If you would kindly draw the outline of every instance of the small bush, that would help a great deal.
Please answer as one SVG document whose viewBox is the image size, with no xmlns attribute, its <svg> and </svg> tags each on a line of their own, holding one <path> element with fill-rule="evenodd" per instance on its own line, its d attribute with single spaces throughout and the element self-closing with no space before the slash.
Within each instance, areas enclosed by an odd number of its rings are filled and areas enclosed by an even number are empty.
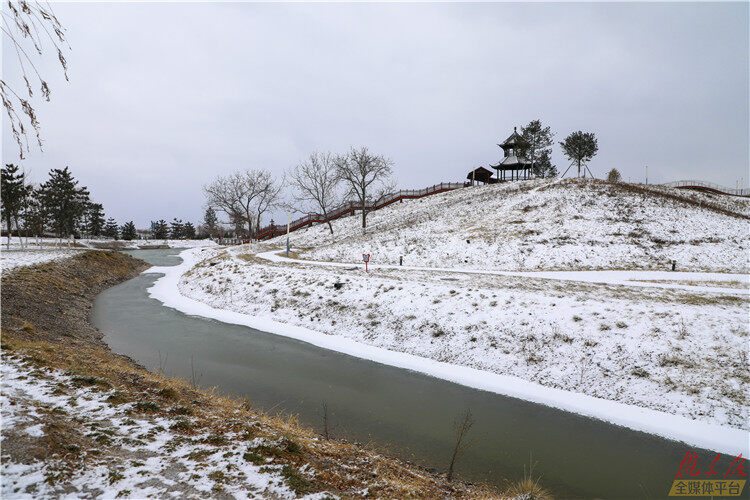
<svg viewBox="0 0 750 500">
<path fill-rule="evenodd" d="M 287 483 L 292 490 L 299 495 L 305 494 L 311 492 L 312 482 L 302 475 L 299 470 L 290 465 L 285 465 L 281 471 L 281 475 L 285 478 Z"/>
<path fill-rule="evenodd" d="M 691 361 L 687 359 L 683 359 L 671 354 L 669 355 L 661 355 L 659 358 L 659 364 L 661 367 L 672 366 L 679 366 L 681 365 L 687 368 L 693 367 L 694 365 Z"/>
<path fill-rule="evenodd" d="M 155 403 L 148 401 L 144 402 L 137 402 L 135 406 L 136 411 L 144 413 L 154 413 L 159 411 L 159 406 Z"/>
<path fill-rule="evenodd" d="M 302 449 L 301 445 L 297 442 L 291 439 L 285 437 L 282 441 L 282 445 L 284 450 L 289 453 L 297 455 L 302 453 Z"/>
<path fill-rule="evenodd" d="M 225 480 L 225 476 L 223 472 L 221 471 L 214 471 L 208 474 L 208 478 L 211 479 L 216 482 L 222 482 Z"/>
<path fill-rule="evenodd" d="M 571 337 L 565 334 L 555 333 L 553 336 L 554 339 L 559 340 L 565 343 L 572 343 L 574 339 Z"/>
<path fill-rule="evenodd" d="M 24 321 L 22 325 L 21 330 L 25 333 L 32 335 L 37 333 L 37 331 L 34 326 L 30 323 Z"/>
<path fill-rule="evenodd" d="M 607 181 L 610 182 L 620 182 L 622 178 L 621 174 L 618 170 L 613 168 L 608 172 L 607 177 Z"/>
<path fill-rule="evenodd" d="M 109 387 L 109 383 L 107 381 L 91 376 L 74 376 L 72 379 L 72 383 L 74 386 L 79 388 L 84 386 L 89 387 L 97 386 L 104 387 Z"/>
<path fill-rule="evenodd" d="M 247 451 L 249 452 L 244 453 L 243 458 L 247 461 L 252 463 L 255 465 L 261 465 L 265 463 L 265 458 L 258 453 L 251 451 Z"/>
<path fill-rule="evenodd" d="M 646 370 L 640 367 L 635 367 L 631 372 L 631 374 L 637 377 L 644 378 L 648 378 L 650 375 Z"/>
<path fill-rule="evenodd" d="M 116 391 L 106 399 L 107 402 L 111 404 L 117 405 L 122 404 L 128 401 L 127 395 L 121 392 L 117 391 Z"/>
<path fill-rule="evenodd" d="M 190 423 L 186 420 L 180 420 L 176 422 L 170 427 L 170 429 L 181 432 L 189 432 L 192 428 Z"/>
<path fill-rule="evenodd" d="M 225 445 L 227 442 L 226 438 L 222 435 L 214 434 L 216 435 L 209 435 L 205 440 L 206 443 L 212 445 L 216 446 Z"/>
<path fill-rule="evenodd" d="M 183 406 L 173 408 L 170 412 L 171 414 L 176 415 L 193 415 L 194 413 L 193 409 L 189 407 Z"/>
<path fill-rule="evenodd" d="M 172 388 L 171 387 L 167 387 L 162 389 L 158 392 L 158 395 L 165 399 L 176 399 L 178 395 L 176 391 Z"/>
</svg>

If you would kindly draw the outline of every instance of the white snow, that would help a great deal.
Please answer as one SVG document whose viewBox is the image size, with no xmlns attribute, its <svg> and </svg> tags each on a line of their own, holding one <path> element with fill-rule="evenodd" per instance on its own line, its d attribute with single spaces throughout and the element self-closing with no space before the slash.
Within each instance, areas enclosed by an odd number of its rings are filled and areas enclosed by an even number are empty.
<svg viewBox="0 0 750 500">
<path fill-rule="evenodd" d="M 0 251 L 0 262 L 2 265 L 2 270 L 5 271 L 20 267 L 43 263 L 76 255 L 82 251 L 78 249 L 57 249 L 49 247 L 24 249 L 16 248 L 11 247 L 11 250 L 6 250 L 4 245 Z"/>
<path fill-rule="evenodd" d="M 295 338 L 328 349 L 427 374 L 468 386 L 551 406 L 725 453 L 748 449 L 748 409 L 742 388 L 746 370 L 748 302 L 743 289 L 713 293 L 649 287 L 575 282 L 524 277 L 378 268 L 366 276 L 356 265 L 345 267 L 275 263 L 241 255 L 253 247 L 182 251 L 183 263 L 176 267 L 154 267 L 147 271 L 164 273 L 148 291 L 151 296 L 180 311 Z M 339 292 L 333 283 L 344 283 Z"/>
<path fill-rule="evenodd" d="M 369 269 L 379 269 L 428 271 L 488 275 L 526 277 L 605 284 L 613 284 L 629 286 L 654 287 L 707 292 L 727 292 L 731 294 L 750 294 L 750 274 L 656 271 L 622 270 L 572 271 L 499 271 L 462 268 L 429 267 L 421 266 L 403 266 L 383 264 L 344 263 L 285 257 L 283 251 L 274 250 L 258 253 L 255 257 L 275 262 L 281 262 L 330 267 Z"/>
<path fill-rule="evenodd" d="M 344 217 L 333 222 L 335 234 L 331 235 L 326 223 L 290 233 L 292 246 L 311 249 L 303 254 L 305 258 L 338 262 L 361 262 L 363 253 L 369 253 L 373 263 L 398 264 L 401 255 L 406 265 L 418 266 L 507 270 L 532 270 L 630 269 L 667 270 L 674 259 L 680 271 L 748 272 L 750 241 L 749 220 L 740 216 L 750 214 L 750 199 L 721 197 L 714 200 L 704 194 L 662 187 L 648 187 L 652 191 L 680 197 L 686 201 L 629 191 L 627 187 L 579 179 L 535 180 L 466 188 L 392 205 L 369 214 L 367 234 L 362 236 L 360 216 Z M 706 203 L 739 214 L 730 216 L 694 203 Z M 269 241 L 278 246 L 285 245 L 286 235 Z"/>
<path fill-rule="evenodd" d="M 76 240 L 63 240 L 61 244 L 59 240 L 51 238 L 36 239 L 30 238 L 27 244 L 22 245 L 18 238 L 11 238 L 10 249 L 5 241 L 0 247 L 0 262 L 3 271 L 11 270 L 20 267 L 43 263 L 73 256 L 90 249 L 96 249 L 98 245 L 105 245 L 116 244 L 118 249 L 136 249 L 140 246 L 158 246 L 166 245 L 172 248 L 201 248 L 218 246 L 215 242 L 209 239 L 201 240 L 135 240 L 131 241 L 93 240 L 86 239 Z"/>
<path fill-rule="evenodd" d="M 242 457 L 248 446 L 237 432 L 225 431 L 226 444 L 217 447 L 204 442 L 208 435 L 198 434 L 187 438 L 171 430 L 170 426 L 183 417 L 168 418 L 140 416 L 136 413 L 128 414 L 134 403 L 116 404 L 106 401 L 115 392 L 84 387 L 77 389 L 72 376 L 55 369 L 36 369 L 18 357 L 3 354 L 1 363 L 2 373 L 2 435 L 3 443 L 12 433 L 22 433 L 31 439 L 45 437 L 46 429 L 40 413 L 62 414 L 85 435 L 108 444 L 96 454 L 87 454 L 79 459 L 72 456 L 20 463 L 13 460 L 3 446 L 0 493 L 3 498 L 75 498 L 86 497 L 109 498 L 121 497 L 130 498 L 195 496 L 191 491 L 203 492 L 211 496 L 214 487 L 220 486 L 227 495 L 236 498 L 295 498 L 295 494 L 284 482 L 278 465 L 266 465 L 263 471 Z M 204 450 L 209 453 L 201 460 L 190 453 Z M 220 471 L 227 479 L 217 479 L 211 475 Z M 111 453 L 107 450 L 113 446 L 121 450 Z"/>
</svg>

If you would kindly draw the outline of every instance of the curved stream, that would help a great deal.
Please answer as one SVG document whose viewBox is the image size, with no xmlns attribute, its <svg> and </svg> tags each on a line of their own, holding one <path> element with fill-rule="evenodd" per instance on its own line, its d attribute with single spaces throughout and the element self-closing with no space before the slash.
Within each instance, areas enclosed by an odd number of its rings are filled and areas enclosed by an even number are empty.
<svg viewBox="0 0 750 500">
<path fill-rule="evenodd" d="M 92 319 L 114 351 L 128 355 L 150 369 L 162 368 L 167 375 L 198 379 L 201 386 L 216 386 L 223 392 L 248 398 L 259 409 L 298 414 L 301 420 L 322 432 L 324 404 L 327 408 L 330 435 L 363 443 L 372 442 L 382 449 L 425 466 L 445 470 L 453 445 L 453 421 L 469 408 L 476 421 L 470 433 L 473 444 L 457 462 L 457 473 L 463 480 L 491 482 L 503 486 L 505 478 L 520 479 L 532 460 L 543 485 L 561 496 L 607 497 L 665 497 L 689 446 L 551 408 L 461 386 L 410 371 L 371 362 L 249 328 L 182 314 L 149 297 L 146 291 L 160 275 L 145 274 L 102 292 L 93 306 Z M 180 261 L 177 249 L 128 252 L 155 265 L 177 265 Z M 702 461 L 716 456 L 712 452 L 696 450 Z M 724 455 L 718 470 L 725 470 L 731 458 Z"/>
</svg>

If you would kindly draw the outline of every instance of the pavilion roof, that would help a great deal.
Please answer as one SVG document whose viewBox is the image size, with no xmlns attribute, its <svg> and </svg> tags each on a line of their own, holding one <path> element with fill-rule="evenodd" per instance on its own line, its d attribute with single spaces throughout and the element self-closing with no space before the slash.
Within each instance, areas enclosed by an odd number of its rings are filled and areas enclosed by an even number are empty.
<svg viewBox="0 0 750 500">
<path fill-rule="evenodd" d="M 514 128 L 514 132 L 502 143 L 497 145 L 504 149 L 507 148 L 514 148 L 525 144 L 525 142 L 521 136 L 517 132 L 516 126 Z"/>
<path fill-rule="evenodd" d="M 509 170 L 527 168 L 531 163 L 527 159 L 514 155 L 504 157 L 497 165 L 490 165 L 490 167 L 494 169 Z"/>
<path fill-rule="evenodd" d="M 495 173 L 481 166 L 471 171 L 467 175 L 467 179 L 470 180 L 474 178 L 479 179 L 487 178 L 487 179 L 491 178 Z"/>
</svg>

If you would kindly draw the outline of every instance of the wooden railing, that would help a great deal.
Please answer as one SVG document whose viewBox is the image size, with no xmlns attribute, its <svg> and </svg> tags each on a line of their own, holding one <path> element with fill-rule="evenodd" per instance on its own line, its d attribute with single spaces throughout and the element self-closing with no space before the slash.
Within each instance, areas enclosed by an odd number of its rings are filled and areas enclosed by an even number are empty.
<svg viewBox="0 0 750 500">
<path fill-rule="evenodd" d="M 466 183 L 441 183 L 419 190 L 401 190 L 394 193 L 388 194 L 373 202 L 365 203 L 364 209 L 368 211 L 374 211 L 405 199 L 415 199 L 465 187 Z M 354 215 L 355 211 L 363 210 L 362 204 L 354 201 L 349 201 L 331 210 L 327 217 L 322 214 L 312 213 L 290 222 L 289 227 L 290 232 L 319 223 L 325 223 L 347 215 Z M 285 234 L 288 230 L 286 225 L 273 224 L 262 228 L 257 232 L 255 238 L 261 240 Z"/>
<path fill-rule="evenodd" d="M 661 184 L 667 187 L 672 187 L 684 189 L 692 189 L 708 191 L 723 194 L 746 197 L 750 196 L 750 188 L 730 188 L 709 182 L 697 180 L 683 180 Z"/>
</svg>

